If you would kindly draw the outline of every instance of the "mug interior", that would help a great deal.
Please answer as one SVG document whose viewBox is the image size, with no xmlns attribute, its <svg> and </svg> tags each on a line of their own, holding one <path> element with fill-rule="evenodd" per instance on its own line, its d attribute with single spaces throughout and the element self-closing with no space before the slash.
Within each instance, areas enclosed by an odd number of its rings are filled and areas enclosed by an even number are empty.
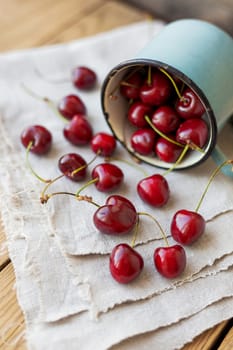
<svg viewBox="0 0 233 350">
<path fill-rule="evenodd" d="M 204 106 L 206 111 L 202 119 L 204 119 L 208 125 L 209 135 L 208 139 L 204 147 L 202 148 L 203 152 L 197 151 L 189 151 L 180 164 L 176 165 L 176 169 L 182 169 L 191 167 L 199 164 L 209 157 L 216 144 L 217 129 L 215 117 L 207 99 L 200 89 L 187 77 L 181 72 L 160 62 L 152 60 L 144 60 L 137 59 L 122 63 L 116 67 L 108 74 L 102 87 L 102 108 L 108 124 L 115 136 L 127 150 L 131 154 L 142 161 L 154 166 L 169 169 L 172 164 L 163 161 L 154 155 L 145 156 L 138 153 L 133 150 L 130 139 L 132 134 L 136 129 L 128 120 L 127 113 L 129 103 L 125 97 L 120 94 L 120 84 L 130 74 L 138 69 L 148 67 L 148 66 L 165 69 L 172 77 L 176 77 L 180 80 L 187 86 L 193 90 L 199 98 Z"/>
</svg>

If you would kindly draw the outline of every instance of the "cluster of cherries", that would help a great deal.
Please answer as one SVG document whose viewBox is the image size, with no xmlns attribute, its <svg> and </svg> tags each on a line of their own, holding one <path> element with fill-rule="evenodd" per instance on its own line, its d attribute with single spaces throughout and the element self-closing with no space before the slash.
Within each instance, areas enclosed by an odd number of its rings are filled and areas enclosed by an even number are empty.
<svg viewBox="0 0 233 350">
<path fill-rule="evenodd" d="M 178 276 L 184 271 L 186 264 L 186 255 L 183 246 L 191 244 L 203 234 L 205 227 L 205 219 L 197 212 L 202 201 L 200 201 L 195 211 L 185 210 L 180 210 L 173 216 L 171 224 L 171 235 L 178 244 L 169 245 L 166 236 L 157 220 L 148 213 L 138 212 L 130 200 L 120 195 L 112 194 L 108 196 L 103 206 L 95 203 L 92 198 L 81 194 L 88 185 L 94 184 L 97 190 L 104 192 L 114 191 L 122 183 L 124 176 L 122 169 L 106 160 L 92 168 L 91 179 L 75 193 L 63 192 L 47 193 L 49 186 L 63 176 L 73 181 L 82 181 L 86 176 L 86 169 L 98 156 L 111 157 L 116 149 L 116 141 L 113 135 L 103 132 L 93 134 L 92 128 L 86 116 L 86 107 L 79 97 L 75 95 L 69 95 L 64 98 L 57 108 L 58 113 L 64 117 L 67 123 L 64 128 L 63 133 L 66 139 L 73 144 L 78 146 L 89 145 L 96 156 L 88 163 L 79 153 L 69 153 L 62 156 L 57 163 L 62 175 L 52 180 L 45 180 L 41 178 L 31 169 L 35 176 L 47 184 L 41 194 L 41 202 L 45 203 L 53 196 L 57 194 L 69 194 L 80 200 L 88 201 L 97 207 L 93 217 L 94 224 L 101 233 L 109 235 L 125 235 L 134 230 L 135 234 L 131 246 L 125 243 L 116 245 L 110 255 L 110 271 L 114 279 L 120 283 L 127 283 L 133 280 L 141 273 L 144 264 L 142 257 L 134 248 L 140 215 L 147 215 L 157 224 L 167 245 L 156 248 L 154 252 L 154 264 L 159 273 L 168 278 L 174 278 Z M 144 202 L 156 207 L 165 205 L 169 197 L 169 189 L 168 184 L 164 176 L 159 174 L 155 174 L 144 178 L 137 184 L 137 192 Z M 25 129 L 21 135 L 21 141 L 27 150 L 27 161 L 29 152 L 39 155 L 47 153 L 51 147 L 52 141 L 52 133 L 42 125 L 34 125 Z M 94 88 L 96 81 L 96 74 L 87 67 L 76 67 L 74 75 L 75 79 L 74 84 L 77 88 L 87 90 Z M 134 73 L 127 81 L 126 85 L 122 82 L 121 89 L 124 94 L 127 86 L 129 92 L 139 88 L 135 80 L 139 73 Z M 169 90 L 170 92 L 170 82 L 162 72 L 157 71 L 152 74 L 154 82 L 156 80 L 169 82 Z M 200 117 L 187 119 L 187 121 L 203 121 Z M 140 87 L 140 91 L 145 91 L 146 87 Z M 45 102 L 52 102 L 45 98 Z M 160 78 L 155 78 L 156 74 Z M 202 143 L 197 145 L 202 147 Z"/>
<path fill-rule="evenodd" d="M 208 126 L 203 117 L 205 113 L 205 109 L 199 98 L 194 91 L 172 76 L 162 69 L 149 67 L 147 72 L 144 68 L 140 69 L 136 69 L 128 74 L 120 88 L 120 92 L 129 102 L 129 107 L 127 113 L 128 121 L 137 129 L 132 133 L 130 141 L 132 148 L 136 153 L 146 156 L 157 156 L 161 161 L 172 163 L 176 162 L 182 152 L 184 145 L 188 144 L 190 147 L 195 149 L 204 147 L 208 138 Z"/>
</svg>

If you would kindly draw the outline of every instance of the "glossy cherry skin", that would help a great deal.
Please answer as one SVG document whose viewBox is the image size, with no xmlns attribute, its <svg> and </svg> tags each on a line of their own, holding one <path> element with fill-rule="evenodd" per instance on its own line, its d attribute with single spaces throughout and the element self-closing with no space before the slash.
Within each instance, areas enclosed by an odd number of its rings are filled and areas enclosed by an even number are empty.
<svg viewBox="0 0 233 350">
<path fill-rule="evenodd" d="M 64 155 L 60 158 L 58 162 L 58 166 L 61 172 L 68 178 L 73 181 L 78 181 L 83 180 L 86 176 L 86 170 L 87 164 L 83 157 L 80 155 L 76 153 L 69 153 Z M 76 169 L 81 168 L 81 170 L 77 172 L 73 173 Z"/>
<path fill-rule="evenodd" d="M 110 255 L 109 266 L 112 277 L 119 283 L 126 284 L 132 281 L 138 277 L 143 269 L 144 263 L 142 256 L 140 254 L 127 244 L 120 243 L 112 251 Z"/>
<path fill-rule="evenodd" d="M 137 221 L 138 216 L 135 208 L 131 202 L 126 198 L 122 196 L 118 195 L 113 195 L 108 197 L 106 201 L 105 205 L 98 208 L 94 214 L 93 221 L 97 229 L 102 233 L 112 235 L 120 235 L 129 233 L 134 227 Z"/>
<path fill-rule="evenodd" d="M 154 174 L 141 180 L 138 184 L 137 187 L 137 191 L 141 199 L 148 204 L 154 207 L 160 207 L 166 204 L 169 198 L 170 191 L 169 188 L 167 180 L 162 175 L 158 174 Z"/>
<path fill-rule="evenodd" d="M 114 152 L 116 148 L 116 140 L 113 135 L 104 132 L 100 132 L 96 134 L 95 134 L 92 139 L 91 142 L 91 148 L 93 152 L 102 156 L 107 157 L 111 156 Z"/>
<path fill-rule="evenodd" d="M 137 126 L 135 127 L 142 128 L 148 126 L 148 124 L 146 120 L 145 121 L 145 116 L 151 117 L 150 116 L 152 113 L 152 108 L 149 106 L 139 101 L 135 101 L 129 108 L 128 113 L 128 119 L 132 125 Z"/>
<path fill-rule="evenodd" d="M 173 108 L 167 105 L 164 105 L 155 110 L 155 111 L 152 116 L 151 120 L 153 125 L 159 130 L 163 133 L 166 134 L 170 133 L 176 130 L 177 130 L 178 127 L 181 121 L 177 114 Z"/>
<path fill-rule="evenodd" d="M 126 206 L 130 208 L 135 212 L 136 212 L 135 206 L 134 206 L 130 200 L 125 197 L 124 197 L 120 195 L 116 195 L 114 194 L 109 196 L 106 201 L 106 204 L 110 205 L 117 206 L 121 205 L 122 203 Z"/>
<path fill-rule="evenodd" d="M 87 67 L 83 66 L 77 66 L 79 67 L 75 67 L 72 72 L 72 83 L 73 81 L 74 86 L 81 90 L 90 90 L 94 88 L 96 84 L 97 78 L 97 76 L 95 72 L 91 69 Z"/>
<path fill-rule="evenodd" d="M 176 213 L 173 217 L 171 224 L 171 233 L 173 238 L 178 242 L 184 245 L 189 245 L 196 241 L 204 232 L 206 223 L 204 219 L 199 213 L 187 210 L 180 210 L 176 212 Z"/>
<path fill-rule="evenodd" d="M 30 126 L 23 130 L 21 134 L 21 142 L 26 149 L 31 141 L 32 143 L 32 147 L 31 145 L 30 152 L 40 155 L 46 153 L 50 150 L 52 142 L 52 136 L 49 130 L 43 126 L 39 125 L 32 125 L 34 126 Z"/>
<path fill-rule="evenodd" d="M 99 191 L 104 192 L 111 191 L 117 188 L 122 182 L 124 178 L 124 175 L 121 169 L 117 166 L 113 164 L 109 163 L 102 163 L 97 165 L 96 165 L 92 171 L 92 179 L 98 179 L 98 181 L 94 183 L 96 187 Z"/>
<path fill-rule="evenodd" d="M 176 133 L 176 140 L 181 143 L 183 144 L 190 143 L 195 145 L 201 148 L 205 145 L 208 139 L 208 127 L 205 121 L 201 119 L 193 118 L 195 119 L 188 119 L 182 123 L 180 125 Z"/>
<path fill-rule="evenodd" d="M 193 118 L 200 118 L 205 112 L 205 108 L 198 96 L 194 93 L 194 91 L 189 88 L 186 88 L 183 94 L 181 99 L 179 99 L 175 106 L 175 108 L 177 112 L 181 117 L 186 119 Z"/>
<path fill-rule="evenodd" d="M 80 114 L 74 116 L 68 124 L 64 127 L 63 132 L 64 135 L 67 140 L 72 144 L 80 146 L 88 144 L 91 140 L 93 135 L 92 128 L 90 124 L 84 115 Z"/>
<path fill-rule="evenodd" d="M 137 99 L 139 96 L 140 92 L 140 88 L 142 84 L 143 80 L 142 75 L 140 72 L 134 72 L 134 73 L 124 80 L 122 82 L 120 86 L 120 94 L 128 99 Z"/>
<path fill-rule="evenodd" d="M 65 118 L 69 120 L 73 118 L 75 114 L 86 114 L 86 109 L 85 105 L 82 100 L 78 96 L 74 95 L 67 95 L 62 99 L 58 105 L 58 110 Z"/>
<path fill-rule="evenodd" d="M 134 151 L 142 155 L 148 155 L 152 152 L 154 148 L 155 142 L 157 136 L 155 132 L 150 128 L 143 128 L 135 131 L 131 136 L 131 145 Z"/>
<path fill-rule="evenodd" d="M 181 275 L 183 272 L 186 266 L 186 255 L 185 251 L 183 247 L 179 245 L 172 245 L 174 246 L 160 247 L 156 248 L 154 252 L 154 264 L 158 272 L 163 276 L 167 278 L 175 278 Z"/>
<path fill-rule="evenodd" d="M 151 83 L 148 83 L 148 80 L 143 84 L 140 90 L 140 98 L 143 103 L 154 106 L 159 106 L 163 104 L 167 101 L 170 96 L 172 91 L 172 87 L 170 82 L 168 78 L 162 73 L 160 71 L 156 71 L 151 74 L 153 75 L 152 76 Z"/>
<path fill-rule="evenodd" d="M 172 163 L 176 162 L 177 158 L 178 159 L 182 152 L 183 148 L 167 140 L 162 137 L 159 137 L 155 145 L 155 152 L 159 159 L 165 162 Z M 168 134 L 169 138 L 174 139 L 174 137 Z"/>
</svg>

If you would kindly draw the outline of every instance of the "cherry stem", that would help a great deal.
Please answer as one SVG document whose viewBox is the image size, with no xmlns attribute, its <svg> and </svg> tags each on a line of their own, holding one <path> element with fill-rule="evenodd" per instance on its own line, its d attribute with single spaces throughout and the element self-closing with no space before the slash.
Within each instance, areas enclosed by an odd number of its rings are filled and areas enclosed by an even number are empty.
<svg viewBox="0 0 233 350">
<path fill-rule="evenodd" d="M 186 86 L 184 82 L 182 80 L 182 84 L 180 90 L 181 95 L 182 94 Z M 183 99 L 183 97 L 180 98 Z"/>
<path fill-rule="evenodd" d="M 90 197 L 85 195 L 81 196 L 83 195 L 79 195 L 78 197 L 77 195 L 77 200 L 81 201 L 85 201 L 92 204 L 97 207 L 99 208 L 100 206 L 99 204 L 93 201 L 92 197 Z"/>
<path fill-rule="evenodd" d="M 119 83 L 115 88 L 114 87 L 112 91 L 109 95 L 109 98 L 114 98 L 115 100 L 116 96 L 114 95 L 117 90 L 118 89 L 120 85 L 127 85 L 124 83 L 127 83 L 127 79 L 128 79 L 135 73 L 143 67 L 145 66 L 142 66 L 144 65 L 140 66 L 136 68 L 130 72 L 129 73 L 124 79 L 124 80 Z"/>
<path fill-rule="evenodd" d="M 165 242 L 168 247 L 169 245 L 169 244 L 165 233 L 162 227 L 158 221 L 159 220 L 154 219 L 156 218 L 150 214 L 146 212 L 138 212 L 138 215 L 142 215 L 146 216 L 150 218 L 155 222 L 159 229 Z"/>
<path fill-rule="evenodd" d="M 32 167 L 32 166 L 29 160 L 29 154 L 31 149 L 33 145 L 33 141 L 30 141 L 26 149 L 26 162 L 27 166 L 33 175 L 40 181 L 44 183 L 50 183 L 51 180 L 49 179 L 45 179 L 38 175 Z"/>
<path fill-rule="evenodd" d="M 146 116 L 144 117 L 147 122 L 155 132 L 168 141 L 174 144 L 183 148 L 184 148 L 184 145 L 170 138 L 162 132 L 156 128 L 152 122 L 151 121 L 149 117 L 150 116 Z"/>
<path fill-rule="evenodd" d="M 42 201 L 46 198 L 47 195 L 45 193 L 50 186 L 55 182 L 61 178 L 65 176 L 64 175 L 63 173 L 62 175 L 60 175 L 52 180 L 50 180 L 44 188 L 41 193 L 41 196 L 40 197 Z"/>
<path fill-rule="evenodd" d="M 123 159 L 116 157 L 105 157 L 105 161 L 108 162 L 115 161 L 119 161 L 124 163 L 137 169 L 142 172 L 144 176 L 148 176 L 148 173 L 141 167 L 136 164 L 129 161 L 125 159 Z"/>
<path fill-rule="evenodd" d="M 84 195 L 78 195 L 75 193 L 64 191 L 58 191 L 60 192 L 55 192 L 48 194 L 47 194 L 43 197 L 40 198 L 42 204 L 43 204 L 47 203 L 49 199 L 57 195 L 67 195 L 75 197 L 78 201 L 85 201 L 92 204 L 97 207 L 98 207 L 99 209 L 100 205 L 93 201 L 92 198 L 92 197 Z"/>
<path fill-rule="evenodd" d="M 206 194 L 208 190 L 210 185 L 214 179 L 215 177 L 220 171 L 224 166 L 231 164 L 233 164 L 233 160 L 226 160 L 215 169 L 212 173 L 205 188 L 195 209 L 195 212 L 198 212 Z"/>
<path fill-rule="evenodd" d="M 182 99 L 181 93 L 180 92 L 177 86 L 177 85 L 172 77 L 167 71 L 162 68 L 159 68 L 159 70 L 167 76 L 171 82 L 174 87 L 177 94 L 180 100 Z"/>
<path fill-rule="evenodd" d="M 129 106 L 133 104 L 134 100 L 132 97 L 128 102 Z"/>
<path fill-rule="evenodd" d="M 131 242 L 131 247 L 134 248 L 136 240 L 138 234 L 139 222 L 139 214 L 137 217 L 137 221 L 135 227 L 135 232 L 133 238 Z"/>
<path fill-rule="evenodd" d="M 72 176 L 76 174 L 80 171 L 92 164 L 97 158 L 101 153 L 101 150 L 98 150 L 96 154 L 87 164 L 83 165 L 76 169 L 72 171 L 71 176 Z"/>
<path fill-rule="evenodd" d="M 190 145 L 186 144 L 183 150 L 182 151 L 182 152 L 176 161 L 169 169 L 165 171 L 162 175 L 165 176 L 171 172 L 180 164 L 188 150 L 189 150 L 189 146 Z"/>
<path fill-rule="evenodd" d="M 130 87 L 134 87 L 132 88 L 136 87 L 136 86 L 130 83 L 124 81 L 119 84 L 121 85 Z"/>
<path fill-rule="evenodd" d="M 150 116 L 146 116 L 144 117 L 147 122 L 155 132 L 168 141 L 180 147 L 184 148 L 186 146 L 183 144 L 179 143 L 179 142 L 174 140 L 170 138 L 165 134 L 155 127 L 153 123 L 151 121 L 149 117 Z M 193 150 L 197 151 L 201 153 L 202 153 L 206 152 L 192 142 L 191 141 L 187 141 L 186 144 L 187 145 Z"/>
<path fill-rule="evenodd" d="M 152 70 L 151 66 L 148 66 L 148 80 L 147 81 L 148 85 L 151 85 L 152 83 Z"/>
<path fill-rule="evenodd" d="M 197 151 L 201 153 L 205 153 L 205 151 L 191 141 L 187 141 L 187 144 L 189 147 L 190 148 L 193 150 Z"/>
<path fill-rule="evenodd" d="M 45 102 L 54 113 L 62 120 L 67 123 L 68 121 L 67 119 L 62 116 L 63 115 L 59 113 L 56 106 L 53 101 L 46 97 L 43 97 L 37 94 L 30 89 L 24 84 L 22 83 L 21 85 L 22 87 L 29 95 L 38 100 Z"/>
<path fill-rule="evenodd" d="M 78 197 L 80 195 L 81 191 L 82 191 L 86 188 L 92 184 L 97 183 L 95 182 L 99 181 L 99 180 L 98 176 L 97 178 L 95 178 L 89 181 L 85 184 L 76 192 L 76 196 Z"/>
</svg>

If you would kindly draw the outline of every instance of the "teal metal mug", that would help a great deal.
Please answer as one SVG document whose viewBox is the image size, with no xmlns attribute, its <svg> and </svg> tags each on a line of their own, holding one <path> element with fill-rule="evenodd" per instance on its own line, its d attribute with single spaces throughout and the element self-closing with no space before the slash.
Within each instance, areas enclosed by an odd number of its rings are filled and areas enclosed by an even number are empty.
<svg viewBox="0 0 233 350">
<path fill-rule="evenodd" d="M 139 66 L 149 65 L 153 67 L 162 68 L 172 75 L 183 81 L 188 86 L 195 91 L 205 107 L 206 112 L 205 117 L 209 130 L 209 138 L 203 153 L 199 152 L 190 152 L 192 154 L 184 159 L 177 167 L 177 169 L 182 169 L 194 166 L 204 161 L 211 155 L 218 165 L 226 159 L 224 154 L 217 145 L 217 135 L 229 119 L 233 112 L 233 40 L 231 36 L 216 26 L 204 21 L 192 19 L 183 19 L 168 24 L 164 28 L 146 47 L 141 50 L 135 58 L 121 63 L 112 69 L 107 76 L 102 87 L 102 108 L 108 123 L 113 132 L 118 139 L 130 153 L 134 153 L 130 144 L 130 126 L 126 124 L 126 117 L 127 103 L 120 93 L 119 90 L 120 83 L 127 74 Z M 171 166 L 154 157 L 136 155 L 142 160 L 148 163 L 160 167 L 167 168 Z M 225 174 L 233 177 L 233 173 L 228 166 L 223 169 Z M 114 98 L 110 98 L 114 92 Z"/>
</svg>

